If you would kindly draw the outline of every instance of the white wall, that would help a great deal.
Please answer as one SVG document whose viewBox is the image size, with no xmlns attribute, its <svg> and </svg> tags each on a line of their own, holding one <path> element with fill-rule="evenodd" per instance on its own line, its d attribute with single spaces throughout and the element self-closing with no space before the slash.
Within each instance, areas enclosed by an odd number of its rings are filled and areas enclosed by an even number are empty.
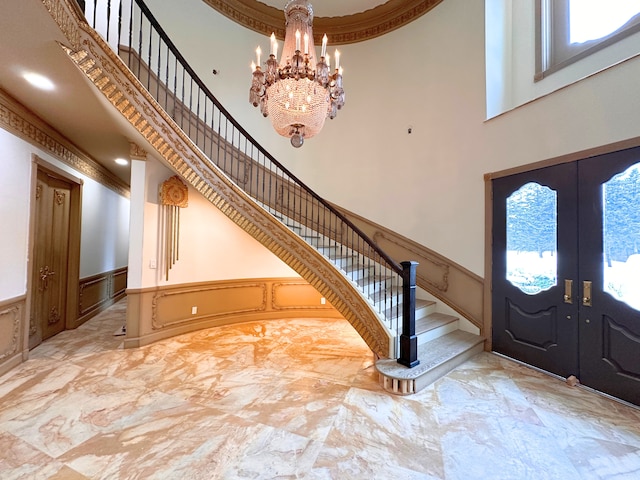
<svg viewBox="0 0 640 480">
<path fill-rule="evenodd" d="M 29 224 L 29 193 L 31 189 L 31 150 L 29 145 L 19 140 L 4 130 L 0 129 L 0 163 L 2 170 L 0 179 L 0 300 L 12 298 L 25 294 L 27 285 L 27 268 Z"/>
<path fill-rule="evenodd" d="M 80 273 L 81 278 L 122 267 L 127 266 L 128 260 L 129 214 L 130 203 L 128 199 L 92 180 L 79 174 L 75 174 L 84 180 L 82 210 Z"/>
<path fill-rule="evenodd" d="M 377 39 L 341 47 L 347 104 L 334 121 L 328 121 L 323 131 L 297 151 L 271 130 L 270 124 L 247 102 L 250 79 L 249 64 L 259 41 L 265 50 L 269 40 L 225 19 L 200 0 L 180 2 L 153 0 L 149 6 L 185 55 L 227 107 L 268 150 L 322 196 L 428 246 L 480 275 L 484 273 L 484 174 L 622 140 L 640 136 L 640 81 L 640 59 L 631 60 L 497 117 L 486 122 L 484 0 L 447 0 L 411 24 Z M 533 36 L 533 21 L 513 31 L 523 38 Z M 211 68 L 220 69 L 220 76 L 211 76 Z"/>
<path fill-rule="evenodd" d="M 487 94 L 487 118 L 492 117 L 564 87 L 611 66 L 640 54 L 640 33 L 636 33 L 563 68 L 539 81 L 534 81 L 535 69 L 535 2 L 514 2 L 510 0 L 485 0 L 486 8 L 485 20 L 487 33 L 486 54 L 488 83 Z"/>
<path fill-rule="evenodd" d="M 134 264 L 141 265 L 138 281 L 136 272 L 130 278 L 129 288 L 139 288 L 230 279 L 283 277 L 300 277 L 297 273 L 236 225 L 194 189 L 189 187 L 189 206 L 180 210 L 179 260 L 171 267 L 168 282 L 163 268 L 162 231 L 162 211 L 158 196 L 160 184 L 175 174 L 151 156 L 145 163 L 144 205 L 140 205 L 139 192 L 131 192 L 134 212 L 131 218 L 140 218 L 140 211 L 144 213 L 144 227 L 136 229 L 136 236 L 142 235 L 141 248 L 132 249 L 131 271 L 138 271 Z M 138 245 L 138 239 L 132 236 L 132 245 Z M 132 178 L 132 190 L 135 183 Z"/>
<path fill-rule="evenodd" d="M 128 245 L 129 200 L 69 167 L 45 152 L 4 130 L 0 129 L 0 145 L 2 173 L 0 179 L 0 300 L 16 297 L 26 293 L 28 273 L 27 269 L 28 251 L 32 157 L 34 153 L 51 164 L 83 180 L 83 193 L 81 239 L 80 277 L 85 277 L 122 267 L 127 265 Z"/>
</svg>

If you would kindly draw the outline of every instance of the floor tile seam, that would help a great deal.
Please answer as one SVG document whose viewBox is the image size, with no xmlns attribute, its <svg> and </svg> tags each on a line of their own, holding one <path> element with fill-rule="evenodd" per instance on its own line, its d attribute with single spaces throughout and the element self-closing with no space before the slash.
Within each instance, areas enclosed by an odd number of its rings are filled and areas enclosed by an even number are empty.
<svg viewBox="0 0 640 480">
<path fill-rule="evenodd" d="M 275 431 L 281 431 L 305 440 L 309 443 L 313 443 L 320 444 L 320 448 L 324 447 L 324 440 L 315 439 L 305 435 L 292 431 L 286 427 L 273 425 L 264 422 L 246 418 L 236 414 L 232 413 L 228 415 L 239 419 L 243 422 L 249 423 L 255 426 L 272 429 Z"/>
<path fill-rule="evenodd" d="M 18 439 L 29 446 L 34 451 L 40 454 L 45 456 L 53 461 L 64 465 L 64 462 L 58 459 L 63 455 L 70 449 L 66 450 L 58 455 L 53 455 L 45 451 L 32 443 L 30 435 L 25 437 L 19 434 L 3 429 L 4 433 L 8 433 L 13 437 Z M 74 446 L 70 448 L 75 448 Z"/>
<path fill-rule="evenodd" d="M 333 383 L 333 384 L 347 387 L 351 388 L 352 383 L 355 379 L 356 374 L 353 379 L 341 381 L 341 379 L 334 376 L 323 374 L 323 373 L 305 370 L 299 370 L 293 367 L 294 372 L 300 372 L 300 377 L 311 379 L 322 380 Z M 291 371 L 292 367 L 288 367 L 290 368 L 285 369 L 285 372 Z"/>
</svg>

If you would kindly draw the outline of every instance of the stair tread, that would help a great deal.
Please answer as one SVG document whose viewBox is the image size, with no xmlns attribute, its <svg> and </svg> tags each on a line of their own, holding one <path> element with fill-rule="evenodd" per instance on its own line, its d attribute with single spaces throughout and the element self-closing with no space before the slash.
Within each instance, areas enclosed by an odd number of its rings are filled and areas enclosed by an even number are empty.
<svg viewBox="0 0 640 480">
<path fill-rule="evenodd" d="M 439 327 L 458 320 L 458 317 L 446 314 L 435 312 L 420 318 L 416 318 L 416 324 L 415 328 L 416 334 L 424 333 L 432 330 Z"/>
<path fill-rule="evenodd" d="M 463 353 L 484 341 L 483 337 L 465 331 L 457 330 L 418 346 L 418 357 L 420 364 L 414 368 L 410 369 L 397 363 L 396 359 L 384 359 L 376 362 L 376 368 L 387 377 L 393 378 L 401 380 L 408 379 L 414 379 L 426 374 L 431 370 Z"/>
</svg>

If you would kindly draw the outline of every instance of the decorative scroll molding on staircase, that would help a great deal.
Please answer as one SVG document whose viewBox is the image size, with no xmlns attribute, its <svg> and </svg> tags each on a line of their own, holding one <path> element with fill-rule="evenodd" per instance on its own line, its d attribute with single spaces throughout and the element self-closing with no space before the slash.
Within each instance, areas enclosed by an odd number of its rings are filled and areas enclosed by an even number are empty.
<svg viewBox="0 0 640 480">
<path fill-rule="evenodd" d="M 484 329 L 484 279 L 436 252 L 389 229 L 334 204 L 338 210 L 374 240 L 395 259 L 412 258 L 419 262 L 416 275 L 417 285 L 452 308 L 479 328 L 482 336 L 486 336 Z"/>
<path fill-rule="evenodd" d="M 386 357 L 394 355 L 393 338 L 367 300 L 325 257 L 289 230 L 272 215 L 260 207 L 211 163 L 145 89 L 133 74 L 100 36 L 80 16 L 76 8 L 70 6 L 70 0 L 42 0 L 64 33 L 69 31 L 73 37 L 69 40 L 74 47 L 60 45 L 70 59 L 104 96 L 140 134 L 168 165 L 234 222 L 296 271 L 325 297 L 352 325 L 376 355 Z M 67 25 L 71 18 L 77 27 Z"/>
</svg>

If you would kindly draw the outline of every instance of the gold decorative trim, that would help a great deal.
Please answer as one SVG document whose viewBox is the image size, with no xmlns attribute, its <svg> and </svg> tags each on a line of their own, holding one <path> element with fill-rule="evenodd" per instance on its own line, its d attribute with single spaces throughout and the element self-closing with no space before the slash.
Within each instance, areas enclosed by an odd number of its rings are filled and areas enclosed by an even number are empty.
<svg viewBox="0 0 640 480">
<path fill-rule="evenodd" d="M 338 45 L 355 43 L 378 37 L 401 27 L 415 20 L 437 6 L 443 0 L 390 0 L 385 3 L 367 11 L 351 15 L 336 17 L 314 17 L 314 44 L 321 44 L 323 34 L 327 34 L 332 45 Z M 279 39 L 284 39 L 284 11 L 255 0 L 202 0 L 207 4 L 226 17 L 247 28 L 267 36 L 274 32 Z"/>
<path fill-rule="evenodd" d="M 80 49 L 76 50 L 60 45 L 69 57 L 109 101 L 175 171 L 235 223 L 297 272 L 324 296 L 355 328 L 374 353 L 381 357 L 395 356 L 394 342 L 391 334 L 366 298 L 332 265 L 318 252 L 291 232 L 268 212 L 258 207 L 244 191 L 234 184 L 204 155 L 144 88 L 133 74 L 98 34 L 83 21 L 80 25 Z"/>
<path fill-rule="evenodd" d="M 74 15 L 70 11 L 70 9 L 78 9 L 77 3 L 70 5 L 66 2 L 63 2 L 59 0 L 42 0 L 42 3 L 56 22 L 63 33 L 72 46 L 77 47 L 79 44 L 79 31 L 77 23 L 74 19 Z"/>
<path fill-rule="evenodd" d="M 12 133 L 35 146 L 41 148 L 62 162 L 122 196 L 128 198 L 130 197 L 129 187 L 117 177 L 74 147 L 72 143 L 14 99 L 5 91 L 0 88 L 0 128 Z"/>
<path fill-rule="evenodd" d="M 160 193 L 160 201 L 162 205 L 184 208 L 188 208 L 188 189 L 186 184 L 176 175 L 174 175 L 161 184 Z"/>
<path fill-rule="evenodd" d="M 147 159 L 147 152 L 141 147 L 137 144 L 133 142 L 130 142 L 130 159 L 135 160 L 142 160 L 146 161 Z"/>
<path fill-rule="evenodd" d="M 22 317 L 22 302 L 0 309 L 0 318 L 7 315 L 11 320 L 11 315 L 13 321 L 10 344 L 5 351 L 0 351 L 0 361 L 1 361 L 18 353 L 19 347 L 19 340 L 20 328 Z"/>
</svg>

